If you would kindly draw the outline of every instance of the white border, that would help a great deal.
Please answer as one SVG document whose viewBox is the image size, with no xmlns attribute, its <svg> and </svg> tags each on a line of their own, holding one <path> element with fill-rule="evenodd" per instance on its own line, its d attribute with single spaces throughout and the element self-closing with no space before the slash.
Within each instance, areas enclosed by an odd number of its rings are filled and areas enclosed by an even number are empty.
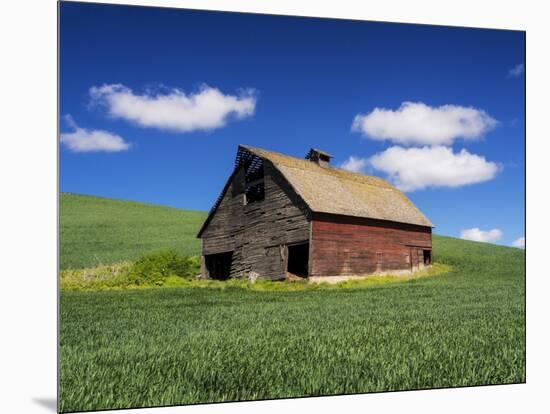
<svg viewBox="0 0 550 414">
<path fill-rule="evenodd" d="M 0 17 L 2 104 L 0 171 L 2 179 L 1 238 L 2 278 L 0 283 L 2 330 L 0 375 L 2 379 L 0 412 L 52 412 L 51 403 L 56 394 L 56 217 L 56 52 L 57 8 L 54 0 L 20 1 L 2 2 Z M 253 2 L 242 0 L 206 0 L 200 1 L 152 0 L 148 1 L 111 1 L 117 3 L 343 18 L 527 30 L 528 187 L 527 221 L 528 305 L 528 334 L 527 385 L 517 385 L 316 398 L 118 411 L 122 413 L 203 413 L 216 412 L 227 413 L 331 411 L 363 412 L 367 411 L 435 413 L 491 412 L 510 413 L 542 411 L 536 407 L 548 406 L 545 396 L 549 373 L 547 328 L 549 277 L 546 264 L 548 224 L 546 197 L 548 193 L 547 175 L 548 137 L 546 122 L 549 64 L 547 40 L 550 36 L 544 2 L 526 2 L 463 0 L 455 1 L 386 1 L 365 3 L 351 0 L 324 2 L 269 0 Z"/>
</svg>

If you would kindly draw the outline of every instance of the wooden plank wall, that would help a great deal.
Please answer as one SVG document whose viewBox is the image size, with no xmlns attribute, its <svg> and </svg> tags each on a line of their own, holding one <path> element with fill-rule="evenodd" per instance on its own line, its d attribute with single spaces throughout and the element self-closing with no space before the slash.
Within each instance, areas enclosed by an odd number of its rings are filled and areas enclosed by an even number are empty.
<svg viewBox="0 0 550 414">
<path fill-rule="evenodd" d="M 318 215 L 313 216 L 310 255 L 310 276 L 357 275 L 396 270 L 409 270 L 414 266 L 419 266 L 419 259 L 422 254 L 422 248 L 432 249 L 431 227 L 418 226 L 367 219 L 333 215 Z"/>
<path fill-rule="evenodd" d="M 202 234 L 203 255 L 234 251 L 230 277 L 238 278 L 248 278 L 251 272 L 257 273 L 260 277 L 270 279 L 286 278 L 286 269 L 285 244 L 308 241 L 310 229 L 309 219 L 310 213 L 308 209 L 290 188 L 287 182 L 270 162 L 264 160 L 265 199 L 244 205 L 242 189 L 244 180 L 244 170 L 237 171 L 213 217 Z M 203 277 L 207 271 L 203 266 Z"/>
</svg>

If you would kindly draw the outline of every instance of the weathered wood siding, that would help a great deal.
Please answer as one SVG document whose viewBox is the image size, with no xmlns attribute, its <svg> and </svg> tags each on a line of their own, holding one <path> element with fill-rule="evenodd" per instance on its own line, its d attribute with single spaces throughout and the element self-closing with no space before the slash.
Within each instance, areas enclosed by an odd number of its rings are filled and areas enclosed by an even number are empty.
<svg viewBox="0 0 550 414">
<path fill-rule="evenodd" d="M 264 161 L 265 199 L 244 205 L 243 194 L 244 170 L 238 170 L 234 175 L 217 209 L 202 234 L 202 254 L 206 255 L 230 251 L 234 251 L 230 277 L 245 278 L 252 272 L 256 272 L 260 278 L 277 279 L 286 278 L 286 244 L 309 240 L 310 226 L 308 219 L 310 213 L 303 203 L 290 188 L 288 183 L 268 161 Z M 203 266 L 203 276 L 206 272 Z"/>
<path fill-rule="evenodd" d="M 312 233 L 310 245 L 310 276 L 358 275 L 396 270 L 410 270 L 417 267 L 421 267 L 423 263 L 421 257 L 423 248 L 431 250 L 432 246 L 431 228 L 419 226 L 387 222 L 377 220 L 331 215 L 314 215 L 312 223 Z"/>
</svg>

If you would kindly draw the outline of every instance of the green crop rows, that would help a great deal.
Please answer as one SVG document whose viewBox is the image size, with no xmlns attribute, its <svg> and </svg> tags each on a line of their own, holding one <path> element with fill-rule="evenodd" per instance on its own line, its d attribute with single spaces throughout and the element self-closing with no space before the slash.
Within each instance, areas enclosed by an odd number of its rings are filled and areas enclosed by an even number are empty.
<svg viewBox="0 0 550 414">
<path fill-rule="evenodd" d="M 255 291 L 237 288 L 218 289 L 168 288 L 137 290 L 88 292 L 61 292 L 61 411 L 69 411 L 182 404 L 426 388 L 525 382 L 525 328 L 524 251 L 515 249 L 434 236 L 434 260 L 453 266 L 452 271 L 439 276 L 360 288 L 293 291 Z"/>
</svg>

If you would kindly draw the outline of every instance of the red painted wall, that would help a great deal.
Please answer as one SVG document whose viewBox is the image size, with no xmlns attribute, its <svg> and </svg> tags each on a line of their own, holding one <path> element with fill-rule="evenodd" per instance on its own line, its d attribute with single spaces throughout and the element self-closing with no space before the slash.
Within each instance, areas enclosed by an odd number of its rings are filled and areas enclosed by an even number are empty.
<svg viewBox="0 0 550 414">
<path fill-rule="evenodd" d="M 432 249 L 431 227 L 426 227 L 375 220 L 332 215 L 317 215 L 312 221 L 310 248 L 310 276 L 358 275 L 372 273 L 379 271 L 408 270 L 422 262 L 422 249 Z"/>
</svg>

